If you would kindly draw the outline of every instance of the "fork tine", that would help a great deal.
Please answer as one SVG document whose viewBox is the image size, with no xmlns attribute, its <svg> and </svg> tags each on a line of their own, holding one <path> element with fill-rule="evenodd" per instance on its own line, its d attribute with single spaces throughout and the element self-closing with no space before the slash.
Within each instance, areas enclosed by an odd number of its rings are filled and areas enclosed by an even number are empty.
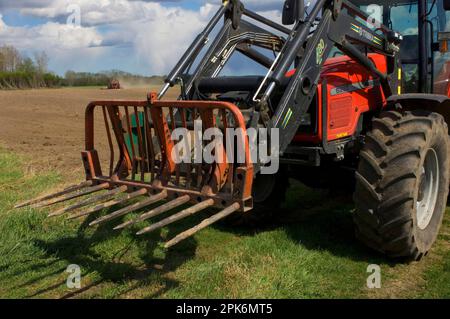
<svg viewBox="0 0 450 319">
<path fill-rule="evenodd" d="M 23 202 L 15 205 L 14 208 L 20 208 L 34 204 L 51 199 L 57 197 L 67 194 L 67 193 L 75 191 L 92 185 L 93 181 L 89 180 L 81 183 L 80 184 L 68 187 L 61 191 L 47 195 L 45 195 Z"/>
<path fill-rule="evenodd" d="M 85 206 L 108 199 L 114 196 L 115 195 L 125 192 L 127 190 L 127 186 L 123 186 L 116 188 L 103 194 L 86 199 L 78 203 L 60 209 L 54 212 L 49 214 L 48 217 L 52 217 L 59 216 L 63 214 L 82 207 Z"/>
<path fill-rule="evenodd" d="M 49 206 L 65 201 L 83 196 L 96 192 L 103 190 L 109 187 L 109 183 L 101 183 L 103 184 L 96 185 L 91 187 L 85 188 L 78 192 L 68 194 L 55 198 L 45 201 L 31 206 L 34 208 L 40 208 Z"/>
<path fill-rule="evenodd" d="M 190 201 L 190 197 L 189 195 L 185 195 L 175 199 L 148 212 L 144 214 L 143 214 L 136 219 L 135 220 L 131 220 L 121 224 L 114 228 L 114 230 L 118 230 L 134 224 L 156 216 L 162 214 L 186 203 Z"/>
<path fill-rule="evenodd" d="M 163 220 L 150 226 L 143 229 L 136 234 L 141 235 L 157 230 L 184 218 L 195 214 L 205 209 L 214 205 L 214 199 L 208 199 L 208 200 L 201 202 L 194 206 L 188 208 Z"/>
<path fill-rule="evenodd" d="M 123 203 L 131 199 L 144 195 L 148 193 L 148 189 L 141 189 L 139 190 L 134 192 L 126 195 L 124 198 L 114 200 L 101 204 L 82 212 L 69 216 L 67 219 L 74 219 L 88 215 L 99 211 L 112 206 Z"/>
<path fill-rule="evenodd" d="M 168 192 L 164 191 L 160 193 L 155 195 L 154 195 L 147 199 L 141 202 L 136 203 L 119 210 L 107 215 L 101 217 L 95 220 L 88 225 L 92 226 L 105 223 L 106 222 L 114 219 L 124 215 L 131 212 L 145 207 L 164 199 L 167 197 L 167 193 Z"/>
<path fill-rule="evenodd" d="M 164 247 L 167 249 L 192 236 L 203 229 L 237 211 L 240 207 L 240 203 L 235 203 L 220 212 L 207 219 L 203 220 L 201 223 L 194 227 L 185 231 L 185 232 L 181 233 L 171 240 L 165 243 Z"/>
</svg>

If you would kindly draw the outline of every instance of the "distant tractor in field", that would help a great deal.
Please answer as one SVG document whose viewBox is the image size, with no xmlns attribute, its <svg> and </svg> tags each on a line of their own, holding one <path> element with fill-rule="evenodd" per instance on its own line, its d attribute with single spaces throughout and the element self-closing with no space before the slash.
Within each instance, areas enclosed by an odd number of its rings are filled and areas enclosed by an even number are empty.
<svg viewBox="0 0 450 319">
<path fill-rule="evenodd" d="M 108 84 L 108 89 L 113 90 L 119 90 L 121 89 L 121 85 L 119 80 L 115 79 L 111 79 L 109 83 Z"/>
</svg>

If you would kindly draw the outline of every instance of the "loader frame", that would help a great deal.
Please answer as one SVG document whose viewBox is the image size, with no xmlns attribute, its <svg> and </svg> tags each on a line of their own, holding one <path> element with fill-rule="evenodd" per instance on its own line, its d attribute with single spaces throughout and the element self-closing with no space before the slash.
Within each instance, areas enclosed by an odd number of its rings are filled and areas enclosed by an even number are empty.
<svg viewBox="0 0 450 319">
<path fill-rule="evenodd" d="M 85 171 L 88 180 L 93 180 L 96 184 L 108 183 L 111 189 L 118 187 L 125 186 L 130 189 L 146 189 L 148 194 L 166 193 L 165 199 L 173 200 L 184 195 L 189 195 L 189 201 L 193 204 L 212 199 L 215 207 L 225 208 L 237 202 L 242 211 L 246 211 L 252 208 L 251 195 L 251 188 L 253 176 L 253 168 L 250 157 L 247 138 L 241 141 L 245 151 L 245 162 L 237 164 L 236 175 L 228 174 L 223 181 L 218 181 L 223 176 L 212 176 L 210 185 L 203 181 L 197 189 L 190 187 L 184 188 L 180 187 L 182 174 L 186 179 L 185 184 L 194 184 L 193 179 L 201 177 L 202 171 L 196 171 L 196 176 L 186 176 L 180 167 L 174 163 L 170 155 L 174 145 L 170 140 L 171 130 L 168 123 L 163 115 L 163 109 L 169 109 L 170 117 L 174 116 L 174 108 L 181 112 L 187 109 L 206 108 L 212 115 L 212 110 L 227 111 L 233 116 L 238 128 L 245 132 L 245 122 L 238 108 L 231 103 L 207 101 L 187 103 L 183 101 L 158 101 L 155 94 L 151 94 L 148 101 L 101 101 L 91 102 L 86 110 L 86 150 L 82 154 Z M 136 113 L 142 112 L 145 118 L 145 134 L 150 138 L 153 134 L 160 141 L 161 153 L 161 159 L 156 158 L 153 142 L 141 133 L 138 134 L 139 143 L 131 142 L 131 147 L 134 151 L 130 153 L 125 143 L 121 123 L 122 113 L 131 123 L 129 107 Z M 111 122 L 111 131 L 107 130 L 108 142 L 110 146 L 110 166 L 108 175 L 103 174 L 95 145 L 94 132 L 94 113 L 96 108 L 102 108 L 103 118 L 108 127 Z M 114 158 L 113 137 L 120 147 L 117 163 Z M 227 191 L 219 192 L 217 183 L 228 184 Z M 189 121 L 183 116 L 183 127 L 188 129 Z M 176 178 L 172 187 L 168 186 L 172 176 Z M 212 175 L 218 172 L 213 169 Z M 140 165 L 139 173 L 136 167 Z M 209 123 L 213 126 L 218 123 Z M 130 130 L 131 124 L 126 129 Z"/>
</svg>

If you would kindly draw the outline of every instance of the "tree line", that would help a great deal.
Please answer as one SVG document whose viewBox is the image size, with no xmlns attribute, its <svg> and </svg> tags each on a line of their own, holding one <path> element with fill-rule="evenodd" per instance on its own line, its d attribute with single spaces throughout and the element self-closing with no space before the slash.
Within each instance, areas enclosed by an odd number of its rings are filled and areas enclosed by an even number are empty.
<svg viewBox="0 0 450 319">
<path fill-rule="evenodd" d="M 161 76 L 152 76 L 148 77 L 146 76 L 136 75 L 126 72 L 118 70 L 112 70 L 110 71 L 105 71 L 98 73 L 81 72 L 67 71 L 61 85 L 68 86 L 107 86 L 111 80 L 115 79 L 119 80 L 124 87 L 131 86 L 159 84 L 162 84 L 165 78 Z"/>
<path fill-rule="evenodd" d="M 34 54 L 33 58 L 27 56 L 23 56 L 14 46 L 0 46 L 0 89 L 27 88 L 53 87 L 61 84 L 61 78 L 54 74 L 48 71 L 48 66 L 49 58 L 45 52 L 38 52 Z"/>
<path fill-rule="evenodd" d="M 37 52 L 31 57 L 22 55 L 15 47 L 5 45 L 0 47 L 0 89 L 47 88 L 69 86 L 107 86 L 112 79 L 117 79 L 126 85 L 159 84 L 163 82 L 163 77 L 157 76 L 146 77 L 125 72 L 118 70 L 107 71 L 96 73 L 67 71 L 64 77 L 59 76 L 48 70 L 49 56 L 44 52 Z"/>
</svg>

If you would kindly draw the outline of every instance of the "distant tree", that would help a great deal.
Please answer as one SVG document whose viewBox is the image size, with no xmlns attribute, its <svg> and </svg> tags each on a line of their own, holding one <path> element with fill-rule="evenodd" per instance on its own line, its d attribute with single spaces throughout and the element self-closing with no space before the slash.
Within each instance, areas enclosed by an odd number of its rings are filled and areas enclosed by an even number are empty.
<svg viewBox="0 0 450 319">
<path fill-rule="evenodd" d="M 32 74 L 36 72 L 37 70 L 37 68 L 34 62 L 31 58 L 27 57 L 28 58 L 24 58 L 20 64 L 17 69 L 22 72 L 24 72 L 28 74 Z"/>
<path fill-rule="evenodd" d="M 34 59 L 22 56 L 18 50 L 12 46 L 2 45 L 4 46 L 0 46 L 0 89 L 30 88 L 49 87 L 55 87 L 64 84 L 63 79 L 48 71 L 48 67 L 49 57 L 45 52 L 35 53 L 33 57 Z"/>
<path fill-rule="evenodd" d="M 65 77 L 66 85 L 71 86 L 73 86 L 76 78 L 76 72 L 70 70 L 65 73 Z"/>
<path fill-rule="evenodd" d="M 43 52 L 36 52 L 34 55 L 34 59 L 38 73 L 43 74 L 47 72 L 48 70 L 48 66 L 49 58 L 45 51 L 41 51 Z"/>
<path fill-rule="evenodd" d="M 22 61 L 22 57 L 17 49 L 11 46 L 5 46 L 7 45 L 0 47 L 0 71 L 7 72 L 12 72 L 16 71 L 18 66 L 20 65 Z"/>
<path fill-rule="evenodd" d="M 0 47 L 0 72 L 4 72 L 5 70 L 5 57 L 4 53 L 1 49 Z"/>
</svg>

